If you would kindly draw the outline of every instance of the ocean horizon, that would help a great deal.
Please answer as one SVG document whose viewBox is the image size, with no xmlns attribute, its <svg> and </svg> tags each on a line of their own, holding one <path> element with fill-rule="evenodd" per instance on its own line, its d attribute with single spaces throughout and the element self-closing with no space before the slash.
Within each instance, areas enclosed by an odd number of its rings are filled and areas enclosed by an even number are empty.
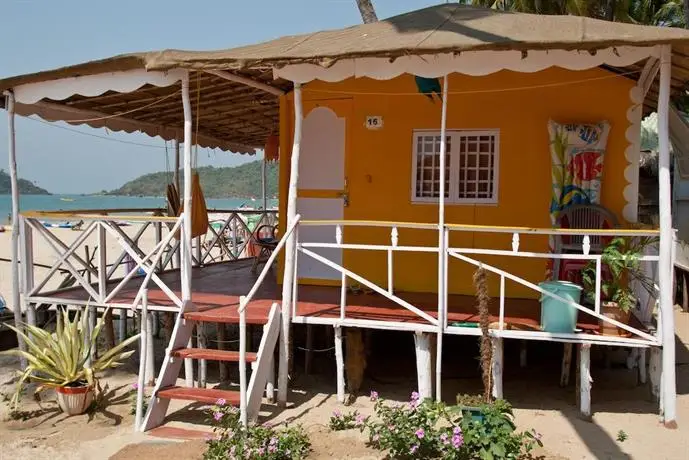
<svg viewBox="0 0 689 460">
<path fill-rule="evenodd" d="M 61 211 L 95 209 L 130 209 L 163 208 L 167 206 L 165 197 L 99 195 L 53 194 L 55 195 L 20 195 L 19 211 Z M 247 198 L 211 198 L 206 200 L 208 210 L 217 209 L 236 209 L 243 206 L 247 206 L 257 208 L 263 206 L 260 198 L 255 199 Z M 8 223 L 8 217 L 11 213 L 11 194 L 0 195 L 0 222 L 4 224 Z M 268 207 L 277 206 L 277 200 L 268 199 Z"/>
</svg>

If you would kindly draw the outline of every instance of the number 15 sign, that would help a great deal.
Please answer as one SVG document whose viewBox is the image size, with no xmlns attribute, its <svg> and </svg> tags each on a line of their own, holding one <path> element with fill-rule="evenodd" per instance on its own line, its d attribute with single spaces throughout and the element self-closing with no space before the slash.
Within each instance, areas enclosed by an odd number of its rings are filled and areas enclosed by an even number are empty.
<svg viewBox="0 0 689 460">
<path fill-rule="evenodd" d="M 368 115 L 370 116 L 366 116 L 365 127 L 370 130 L 378 130 L 383 128 L 383 118 L 382 116 L 378 116 Z"/>
</svg>

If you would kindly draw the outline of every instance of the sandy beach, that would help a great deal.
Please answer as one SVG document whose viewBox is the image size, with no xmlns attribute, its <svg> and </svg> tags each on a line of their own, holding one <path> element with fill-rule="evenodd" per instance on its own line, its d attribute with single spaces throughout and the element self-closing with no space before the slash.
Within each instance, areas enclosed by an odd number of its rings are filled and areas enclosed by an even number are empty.
<svg viewBox="0 0 689 460">
<path fill-rule="evenodd" d="M 689 315 L 676 311 L 678 341 L 677 366 L 679 430 L 669 430 L 660 425 L 657 413 L 658 404 L 650 399 L 648 387 L 639 384 L 635 371 L 617 364 L 607 368 L 599 362 L 594 362 L 592 400 L 594 415 L 592 421 L 580 420 L 575 404 L 575 389 L 573 383 L 567 388 L 557 387 L 559 374 L 551 362 L 539 362 L 537 358 L 522 370 L 508 361 L 504 385 L 505 397 L 514 404 L 517 424 L 523 429 L 533 428 L 542 433 L 545 447 L 539 454 L 548 459 L 685 459 L 689 450 L 689 439 L 686 435 L 689 414 Z M 8 417 L 6 404 L 2 405 L 2 421 L 0 425 L 0 459 L 112 459 L 157 458 L 194 459 L 202 457 L 204 441 L 177 442 L 135 433 L 127 395 L 135 378 L 137 359 L 136 353 L 127 366 L 104 375 L 104 380 L 111 392 L 108 406 L 91 415 L 64 417 L 49 394 L 39 406 L 32 398 L 29 390 L 24 398 L 25 420 L 13 420 Z M 365 446 L 365 437 L 354 431 L 332 433 L 326 428 L 332 410 L 342 407 L 335 400 L 334 367 L 331 354 L 322 354 L 314 364 L 314 375 L 304 376 L 298 367 L 294 377 L 290 408 L 279 413 L 274 406 L 264 406 L 263 419 L 276 423 L 286 422 L 302 424 L 311 435 L 314 449 L 312 458 L 380 459 L 380 453 Z M 408 375 L 392 382 L 380 382 L 368 377 L 363 390 L 375 389 L 386 399 L 403 401 L 414 388 L 416 377 Z M 202 407 L 174 402 L 168 418 L 170 426 L 199 428 L 205 418 Z M 451 402 L 454 394 L 475 391 L 480 383 L 478 379 L 449 377 L 444 383 L 444 398 Z M 0 359 L 0 392 L 7 396 L 13 392 L 12 380 L 19 365 L 15 359 L 4 357 Z M 41 237 L 34 237 L 36 261 L 50 266 L 57 256 Z M 11 264 L 3 263 L 0 267 L 0 288 L 6 299 L 11 298 Z M 372 413 L 372 404 L 366 396 L 360 396 L 351 408 L 366 414 Z M 10 257 L 10 232 L 0 233 L 0 257 Z M 81 233 L 65 229 L 51 230 L 68 244 Z M 155 236 L 151 230 L 141 240 L 144 248 L 153 247 Z M 112 261 L 119 253 L 113 240 L 108 248 L 108 260 Z M 211 363 L 208 377 L 212 384 L 217 381 L 215 368 Z M 621 430 L 629 437 L 624 442 L 616 441 Z M 126 227 L 127 234 L 135 234 L 135 227 Z M 159 355 L 163 348 L 162 338 L 158 343 Z M 506 356 L 513 352 L 506 347 Z"/>
</svg>

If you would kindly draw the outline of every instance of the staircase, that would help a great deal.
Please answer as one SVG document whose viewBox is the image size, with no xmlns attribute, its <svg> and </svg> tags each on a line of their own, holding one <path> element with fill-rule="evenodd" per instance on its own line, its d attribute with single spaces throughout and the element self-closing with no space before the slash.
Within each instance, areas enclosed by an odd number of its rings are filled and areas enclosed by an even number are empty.
<svg viewBox="0 0 689 460">
<path fill-rule="evenodd" d="M 240 368 L 240 391 L 209 388 L 193 388 L 176 385 L 184 359 L 231 362 L 237 363 L 241 367 L 241 352 L 213 349 L 187 347 L 195 325 L 202 323 L 219 323 L 240 324 L 240 349 L 245 346 L 245 321 L 243 325 L 238 320 L 238 306 L 217 308 L 201 311 L 196 310 L 190 302 L 178 316 L 160 373 L 150 401 L 141 431 L 148 431 L 161 425 L 167 413 L 170 400 L 183 400 L 215 405 L 217 400 L 224 399 L 228 404 L 242 408 L 242 386 L 246 377 Z M 255 421 L 258 416 L 264 391 L 273 373 L 273 357 L 280 330 L 280 309 L 278 304 L 274 302 L 267 316 L 253 315 L 249 318 L 249 323 L 263 325 L 263 334 L 257 352 L 245 352 L 245 362 L 250 363 L 252 370 L 250 381 L 246 387 L 246 406 L 244 410 L 249 421 Z M 274 395 L 268 394 L 269 399 Z"/>
</svg>

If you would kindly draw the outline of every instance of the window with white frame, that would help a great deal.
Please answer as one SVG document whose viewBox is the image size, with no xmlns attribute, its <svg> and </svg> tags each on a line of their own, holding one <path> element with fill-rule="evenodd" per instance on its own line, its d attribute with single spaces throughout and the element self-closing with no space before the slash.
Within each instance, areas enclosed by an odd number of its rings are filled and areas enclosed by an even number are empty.
<svg viewBox="0 0 689 460">
<path fill-rule="evenodd" d="M 446 203 L 451 204 L 497 203 L 499 144 L 499 131 L 495 130 L 469 131 L 459 130 L 446 130 L 445 193 Z M 440 186 L 440 132 L 424 131 L 414 131 L 412 182 L 412 202 L 438 202 Z"/>
</svg>

